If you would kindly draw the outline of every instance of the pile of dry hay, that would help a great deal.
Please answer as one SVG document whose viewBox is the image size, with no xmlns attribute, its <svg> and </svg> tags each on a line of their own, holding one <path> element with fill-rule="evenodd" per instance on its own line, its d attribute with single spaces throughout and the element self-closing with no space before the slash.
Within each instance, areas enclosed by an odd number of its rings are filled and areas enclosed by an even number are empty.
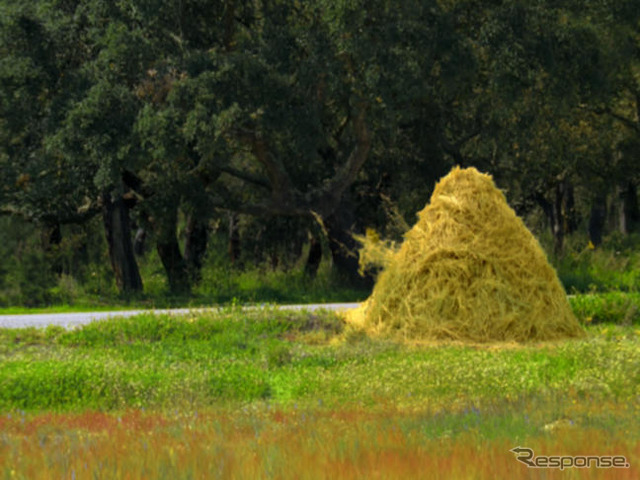
<svg viewBox="0 0 640 480">
<path fill-rule="evenodd" d="M 364 242 L 362 261 L 383 266 L 371 296 L 359 309 L 347 313 L 347 320 L 371 333 L 399 335 L 409 340 L 433 340 L 448 339 L 478 342 L 547 340 L 583 336 L 584 332 L 573 315 L 561 284 L 538 242 L 509 206 L 502 192 L 496 188 L 491 177 L 472 168 L 466 169 L 455 168 L 437 184 L 429 203 L 419 214 L 419 221 L 405 236 L 403 244 L 397 250 L 385 248 L 371 235 Z"/>
</svg>

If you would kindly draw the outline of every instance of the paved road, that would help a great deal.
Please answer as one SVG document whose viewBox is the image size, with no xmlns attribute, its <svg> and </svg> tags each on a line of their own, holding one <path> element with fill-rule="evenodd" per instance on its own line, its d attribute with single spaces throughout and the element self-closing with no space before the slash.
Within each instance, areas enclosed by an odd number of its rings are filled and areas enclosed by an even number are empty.
<svg viewBox="0 0 640 480">
<path fill-rule="evenodd" d="M 141 310 L 136 310 L 101 312 L 55 313 L 8 315 L 0 315 L 0 328 L 17 328 L 36 327 L 43 328 L 52 325 L 61 326 L 67 328 L 71 328 L 89 323 L 94 321 L 117 317 L 128 317 L 137 315 L 143 313 L 149 313 L 179 315 L 194 312 L 203 312 L 220 310 L 218 306 L 213 308 L 173 309 Z M 360 304 L 354 303 L 335 303 L 333 304 L 291 305 L 278 306 L 279 309 L 294 310 L 307 310 L 311 311 L 319 309 L 336 310 L 343 310 L 355 308 Z"/>
</svg>

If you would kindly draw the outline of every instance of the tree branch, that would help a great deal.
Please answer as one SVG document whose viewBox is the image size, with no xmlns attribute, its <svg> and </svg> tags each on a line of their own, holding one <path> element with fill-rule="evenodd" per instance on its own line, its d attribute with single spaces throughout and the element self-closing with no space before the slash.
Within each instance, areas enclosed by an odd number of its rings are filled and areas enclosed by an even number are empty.
<svg viewBox="0 0 640 480">
<path fill-rule="evenodd" d="M 599 115 L 606 114 L 619 121 L 636 132 L 640 132 L 640 124 L 637 122 L 617 113 L 612 111 L 608 106 L 603 108 L 596 108 L 591 110 L 595 113 Z"/>
<path fill-rule="evenodd" d="M 235 212 L 245 214 L 262 217 L 280 216 L 299 217 L 311 217 L 311 211 L 305 204 L 293 205 L 289 203 L 279 203 L 272 198 L 263 202 L 249 203 L 237 200 L 225 186 L 221 185 L 217 187 L 219 198 L 212 201 L 213 207 L 231 210 Z"/>
<path fill-rule="evenodd" d="M 223 173 L 225 173 L 237 178 L 245 181 L 264 188 L 270 189 L 270 184 L 268 180 L 262 177 L 257 176 L 250 173 L 241 171 L 230 166 L 223 167 L 219 167 L 219 170 Z"/>
<path fill-rule="evenodd" d="M 47 213 L 39 215 L 22 210 L 12 205 L 5 205 L 0 208 L 0 215 L 15 216 L 20 217 L 30 222 L 40 221 L 46 223 L 73 224 L 82 224 L 89 220 L 101 212 L 100 206 L 93 203 L 74 212 L 69 211 L 62 214 Z"/>
<path fill-rule="evenodd" d="M 318 212 L 322 216 L 327 216 L 333 213 L 337 207 L 345 190 L 352 184 L 368 156 L 371 146 L 371 136 L 365 120 L 366 114 L 366 106 L 361 104 L 356 115 L 351 120 L 356 139 L 356 144 L 346 161 L 323 186 L 310 192 L 303 197 L 294 187 L 282 162 L 268 151 L 267 142 L 258 134 L 245 130 L 237 132 L 240 139 L 251 145 L 252 152 L 257 160 L 266 169 L 268 180 L 230 167 L 224 167 L 220 170 L 250 183 L 270 189 L 271 195 L 269 199 L 261 203 L 245 204 L 233 201 L 233 195 L 225 195 L 225 206 L 236 211 L 253 215 L 312 216 L 312 211 Z"/>
<path fill-rule="evenodd" d="M 0 208 L 0 215 L 9 216 L 18 216 L 22 217 L 26 219 L 30 219 L 30 217 L 24 213 L 24 212 L 17 208 L 11 205 L 5 205 L 1 207 Z"/>
<path fill-rule="evenodd" d="M 609 110 L 604 113 L 608 113 L 611 117 L 619 121 L 628 127 L 636 131 L 636 132 L 640 132 L 640 125 L 636 122 L 628 118 L 614 112 L 610 110 Z"/>
<path fill-rule="evenodd" d="M 453 144 L 449 142 L 442 130 L 438 130 L 438 139 L 445 153 L 449 154 L 460 166 L 464 165 L 464 158 L 461 153 L 460 149 L 465 143 L 479 135 L 481 133 L 479 129 L 470 133 L 463 137 Z"/>
<path fill-rule="evenodd" d="M 344 164 L 336 173 L 333 178 L 326 183 L 325 187 L 312 193 L 309 198 L 317 198 L 313 203 L 313 210 L 318 212 L 325 216 L 331 215 L 339 203 L 344 191 L 352 184 L 361 168 L 367 159 L 371 148 L 371 135 L 366 123 L 366 106 L 361 105 L 357 114 L 352 120 L 356 138 L 356 144 L 353 150 Z"/>
<path fill-rule="evenodd" d="M 294 189 L 289 175 L 280 159 L 273 156 L 269 150 L 267 143 L 260 132 L 246 130 L 237 130 L 238 138 L 250 145 L 252 153 L 258 162 L 265 168 L 268 179 L 267 187 L 271 189 L 272 195 L 272 201 L 276 204 L 285 204 L 290 203 L 294 193 Z"/>
</svg>

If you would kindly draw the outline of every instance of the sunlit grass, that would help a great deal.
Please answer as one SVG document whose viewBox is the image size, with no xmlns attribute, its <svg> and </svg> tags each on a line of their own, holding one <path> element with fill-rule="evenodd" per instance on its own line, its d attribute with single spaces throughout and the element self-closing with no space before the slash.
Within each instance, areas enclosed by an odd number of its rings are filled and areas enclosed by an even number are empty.
<svg viewBox="0 0 640 480">
<path fill-rule="evenodd" d="M 633 326 L 598 325 L 590 327 L 587 339 L 535 344 L 487 344 L 471 345 L 451 343 L 415 345 L 371 338 L 347 329 L 334 314 L 327 312 L 289 312 L 270 309 L 247 311 L 231 310 L 179 317 L 146 315 L 96 322 L 70 332 L 61 328 L 0 330 L 0 409 L 52 410 L 150 408 L 210 406 L 267 401 L 283 406 L 308 406 L 320 401 L 335 408 L 389 404 L 408 409 L 483 402 L 539 395 L 563 395 L 570 390 L 586 398 L 635 400 L 640 393 L 640 329 Z"/>
<path fill-rule="evenodd" d="M 635 324 L 640 326 L 640 293 L 636 292 L 623 292 L 616 291 L 612 292 L 576 295 L 570 296 L 569 301 L 575 315 L 582 322 L 587 324 L 603 322 L 627 325 Z"/>
<path fill-rule="evenodd" d="M 334 314 L 327 312 L 289 312 L 270 309 L 247 311 L 231 310 L 179 317 L 146 315 L 96 322 L 70 332 L 61 328 L 0 330 L 0 408 L 75 410 L 82 407 L 106 410 L 133 408 L 164 408 L 168 406 L 217 406 L 242 402 L 268 401 L 280 405 L 314 405 L 318 400 L 334 407 L 391 404 L 405 408 L 466 404 L 539 395 L 563 395 L 570 390 L 585 398 L 635 400 L 640 393 L 640 329 L 634 326 L 598 325 L 589 328 L 589 336 L 582 340 L 528 344 L 455 344 L 413 345 L 371 338 L 347 329 Z"/>
<path fill-rule="evenodd" d="M 0 330 L 0 479 L 99 478 L 456 478 L 559 478 L 559 472 L 527 469 L 509 450 L 517 446 L 532 447 L 538 455 L 625 455 L 632 466 L 628 469 L 569 470 L 562 478 L 638 478 L 640 470 L 640 328 L 636 325 L 599 324 L 586 327 L 589 335 L 582 340 L 525 344 L 412 344 L 372 338 L 347 328 L 332 312 L 281 312 L 268 308 L 251 311 L 229 308 L 219 312 L 178 317 L 149 315 L 98 322 L 70 331 L 61 328 Z"/>
</svg>

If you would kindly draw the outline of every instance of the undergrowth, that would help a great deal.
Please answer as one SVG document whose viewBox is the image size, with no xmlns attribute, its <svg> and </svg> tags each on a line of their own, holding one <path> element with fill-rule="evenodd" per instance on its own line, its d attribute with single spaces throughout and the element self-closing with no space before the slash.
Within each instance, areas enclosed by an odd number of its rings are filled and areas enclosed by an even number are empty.
<svg viewBox="0 0 640 480">
<path fill-rule="evenodd" d="M 136 296 L 118 294 L 105 250 L 100 249 L 104 240 L 98 235 L 92 238 L 88 264 L 78 264 L 72 252 L 84 251 L 77 234 L 66 239 L 59 252 L 46 254 L 27 241 L 16 256 L 12 245 L 0 246 L 0 313 L 12 313 L 45 309 L 63 311 L 94 310 L 120 308 L 199 306 L 231 302 L 250 303 L 274 302 L 281 303 L 359 302 L 369 296 L 370 290 L 349 288 L 333 274 L 329 253 L 325 252 L 324 259 L 316 276 L 312 278 L 304 272 L 304 254 L 294 263 L 278 265 L 275 269 L 271 264 L 246 261 L 241 265 L 232 265 L 216 243 L 205 260 L 201 279 L 187 296 L 176 296 L 169 293 L 165 273 L 157 253 L 151 250 L 138 260 L 145 292 Z M 597 249 L 590 248 L 586 236 L 577 234 L 567 237 L 562 255 L 555 257 L 549 234 L 544 233 L 538 236 L 567 293 L 572 294 L 612 292 L 636 293 L 640 291 L 640 237 L 636 235 L 609 235 Z M 34 235 L 31 230 L 16 233 L 29 238 Z M 63 274 L 54 274 L 53 267 L 62 268 Z"/>
<path fill-rule="evenodd" d="M 567 293 L 621 292 L 640 292 L 640 238 L 637 234 L 624 236 L 617 234 L 613 234 L 605 238 L 603 244 L 594 249 L 585 236 L 577 235 L 569 238 L 565 244 L 563 254 L 559 256 L 550 255 L 551 260 Z M 552 251 L 548 246 L 547 251 Z"/>
</svg>

